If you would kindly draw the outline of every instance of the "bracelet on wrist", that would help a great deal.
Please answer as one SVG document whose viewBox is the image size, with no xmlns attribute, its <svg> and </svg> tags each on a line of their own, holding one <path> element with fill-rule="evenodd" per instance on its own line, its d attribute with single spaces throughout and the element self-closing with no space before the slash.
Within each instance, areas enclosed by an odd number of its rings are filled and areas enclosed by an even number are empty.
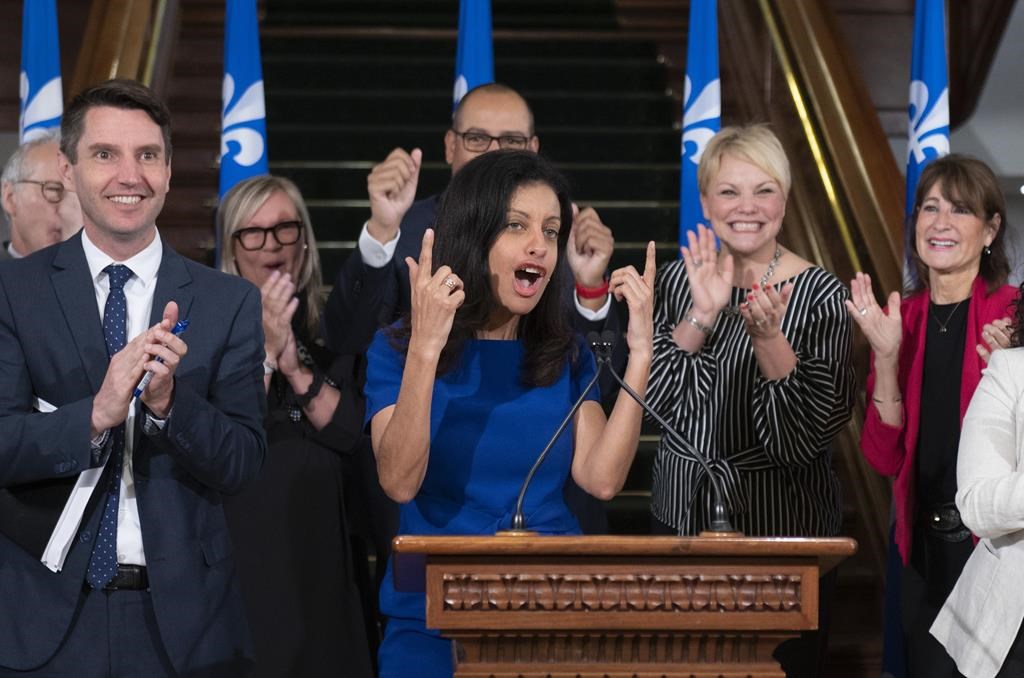
<svg viewBox="0 0 1024 678">
<path fill-rule="evenodd" d="M 296 394 L 295 399 L 296 405 L 301 408 L 307 407 L 310 403 L 319 393 L 324 383 L 324 374 L 319 370 L 313 369 L 313 379 L 306 393 L 302 394 Z"/>
<path fill-rule="evenodd" d="M 582 299 L 596 299 L 607 295 L 609 288 L 608 280 L 605 280 L 601 286 L 595 287 L 586 287 L 577 282 L 575 285 L 577 295 Z"/>
<path fill-rule="evenodd" d="M 684 320 L 707 336 L 711 335 L 713 331 L 713 328 L 706 325 L 697 320 L 692 314 L 687 314 L 684 318 Z"/>
</svg>

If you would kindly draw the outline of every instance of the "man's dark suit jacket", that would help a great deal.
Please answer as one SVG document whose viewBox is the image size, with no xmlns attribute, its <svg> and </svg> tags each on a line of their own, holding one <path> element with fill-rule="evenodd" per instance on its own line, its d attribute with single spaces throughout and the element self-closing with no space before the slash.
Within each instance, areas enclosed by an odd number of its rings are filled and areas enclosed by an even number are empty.
<svg viewBox="0 0 1024 678">
<path fill-rule="evenodd" d="M 153 606 L 164 647 L 179 674 L 217 674 L 217 666 L 252 655 L 221 502 L 222 494 L 236 493 L 258 474 L 267 447 L 262 424 L 266 403 L 262 371 L 263 345 L 259 291 L 244 279 L 225 275 L 181 257 L 164 244 L 149 324 L 158 323 L 167 302 L 173 300 L 191 324 L 183 337 L 189 348 L 177 369 L 173 409 L 163 431 L 153 436 L 142 433 L 142 413 L 136 415 L 133 471 Z M 0 511 L 16 513 L 24 518 L 0 536 L 0 667 L 32 670 L 51 659 L 73 622 L 101 512 L 95 492 L 61 572 L 52 574 L 24 544 L 45 544 L 53 521 L 79 472 L 104 461 L 93 458 L 90 442 L 90 421 L 93 399 L 109 366 L 95 293 L 79 235 L 27 257 L 0 265 Z M 57 407 L 57 411 L 44 415 L 31 411 L 35 396 Z M 109 468 L 97 487 L 104 487 Z"/>
</svg>

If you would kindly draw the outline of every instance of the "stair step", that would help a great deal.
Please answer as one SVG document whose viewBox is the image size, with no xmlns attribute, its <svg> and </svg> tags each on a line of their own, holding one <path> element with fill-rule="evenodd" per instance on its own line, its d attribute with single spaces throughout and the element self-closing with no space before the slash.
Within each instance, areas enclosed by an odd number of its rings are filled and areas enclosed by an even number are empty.
<svg viewBox="0 0 1024 678">
<path fill-rule="evenodd" d="M 447 120 L 453 107 L 451 86 L 442 88 L 402 89 L 389 90 L 339 89 L 322 90 L 293 88 L 275 88 L 267 93 L 267 119 L 272 126 L 277 121 L 302 119 L 310 123 L 327 123 L 350 124 L 373 120 L 379 124 L 430 123 Z M 521 92 L 529 103 L 535 118 L 550 126 L 579 125 L 583 126 L 642 125 L 670 127 L 679 119 L 679 102 L 667 94 L 588 92 L 535 89 Z"/>
<path fill-rule="evenodd" d="M 629 169 L 616 165 L 604 167 L 596 165 L 584 168 L 561 168 L 568 178 L 572 199 L 580 204 L 589 204 L 592 200 L 613 201 L 675 201 L 679 194 L 678 171 L 657 166 L 636 165 Z M 366 196 L 367 178 L 374 163 L 364 162 L 354 167 L 335 167 L 329 163 L 311 167 L 301 162 L 272 162 L 271 171 L 288 177 L 301 186 L 304 197 L 308 200 L 327 200 L 340 196 Z M 447 164 L 434 162 L 420 168 L 417 193 L 422 196 L 442 192 L 451 178 L 451 169 Z"/>
<path fill-rule="evenodd" d="M 416 58 L 447 57 L 454 68 L 456 38 L 454 31 L 443 35 L 425 36 L 419 33 L 414 40 L 401 31 L 390 31 L 371 36 L 361 35 L 316 35 L 312 29 L 282 31 L 267 23 L 260 32 L 264 56 L 299 54 L 363 55 L 379 53 Z M 506 59 L 525 56 L 558 58 L 563 57 L 588 58 L 644 58 L 657 59 L 658 52 L 650 39 L 556 40 L 538 40 L 533 34 L 504 38 L 500 33 L 494 36 L 493 45 L 495 64 L 501 63 Z"/>
<path fill-rule="evenodd" d="M 380 161 L 395 147 L 409 148 L 440 149 L 446 127 L 422 125 L 336 125 L 274 123 L 268 130 L 269 149 L 287 149 L 287 160 L 333 160 L 342 158 Z M 545 155 L 555 161 L 563 160 L 575 162 L 628 162 L 679 163 L 680 137 L 674 130 L 654 127 L 596 127 L 584 129 L 568 127 L 544 126 L 538 123 L 537 131 Z"/>
<path fill-rule="evenodd" d="M 417 58 L 362 56 L 297 56 L 266 55 L 263 60 L 263 75 L 268 89 L 277 84 L 293 87 L 313 87 L 327 83 L 344 83 L 347 88 L 391 89 L 412 88 L 450 88 L 454 77 L 453 58 Z M 664 68 L 654 60 L 638 63 L 615 60 L 552 60 L 539 58 L 501 60 L 495 64 L 495 79 L 513 86 L 529 83 L 547 83 L 576 90 L 594 90 L 610 92 L 615 90 L 632 91 L 643 88 L 658 91 L 666 86 Z"/>
</svg>

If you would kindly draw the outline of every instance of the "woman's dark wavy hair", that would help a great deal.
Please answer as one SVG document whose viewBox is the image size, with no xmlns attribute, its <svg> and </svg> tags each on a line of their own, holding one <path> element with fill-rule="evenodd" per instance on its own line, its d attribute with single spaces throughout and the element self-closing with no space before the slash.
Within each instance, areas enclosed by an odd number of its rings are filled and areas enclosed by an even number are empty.
<svg viewBox="0 0 1024 678">
<path fill-rule="evenodd" d="M 934 185 L 938 184 L 943 198 L 956 205 L 966 208 L 975 216 L 988 224 L 999 214 L 1000 222 L 995 238 L 989 247 L 990 253 L 981 256 L 979 274 L 985 282 L 989 294 L 1006 283 L 1010 269 L 1004 243 L 1004 235 L 1008 228 L 1005 198 L 993 172 L 985 163 L 971 156 L 960 154 L 950 154 L 931 161 L 921 173 L 915 193 L 914 208 L 909 221 L 909 232 L 913 235 L 921 205 Z M 910 236 L 911 255 L 917 274 L 917 285 L 907 293 L 918 292 L 928 286 L 928 268 L 917 252 L 916 237 Z"/>
<path fill-rule="evenodd" d="M 539 302 L 533 310 L 518 321 L 517 336 L 524 343 L 525 355 L 521 377 L 523 382 L 532 386 L 545 386 L 555 382 L 568 361 L 574 364 L 578 356 L 570 323 L 567 292 L 569 283 L 565 254 L 572 218 L 572 208 L 566 180 L 548 161 L 533 152 L 495 150 L 475 158 L 455 174 L 440 201 L 435 223 L 436 236 L 433 252 L 434 271 L 447 264 L 463 282 L 466 300 L 456 313 L 453 325 L 439 362 L 438 376 L 456 367 L 465 342 L 485 327 L 496 306 L 489 265 L 489 251 L 507 226 L 508 210 L 516 190 L 526 185 L 543 184 L 552 189 L 559 201 L 561 225 L 557 239 L 557 262 Z M 392 342 L 396 349 L 405 354 L 411 330 L 408 314 L 391 332 Z"/>
</svg>

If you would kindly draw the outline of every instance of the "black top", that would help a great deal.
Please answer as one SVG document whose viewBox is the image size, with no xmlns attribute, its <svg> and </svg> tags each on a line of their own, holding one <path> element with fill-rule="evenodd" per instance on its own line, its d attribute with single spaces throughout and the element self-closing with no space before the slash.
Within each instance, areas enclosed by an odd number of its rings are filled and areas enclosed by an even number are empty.
<svg viewBox="0 0 1024 678">
<path fill-rule="evenodd" d="M 960 432 L 960 392 L 970 298 L 954 304 L 930 304 L 925 349 L 916 470 L 917 505 L 924 510 L 954 502 L 956 491 L 956 463 Z"/>
</svg>

